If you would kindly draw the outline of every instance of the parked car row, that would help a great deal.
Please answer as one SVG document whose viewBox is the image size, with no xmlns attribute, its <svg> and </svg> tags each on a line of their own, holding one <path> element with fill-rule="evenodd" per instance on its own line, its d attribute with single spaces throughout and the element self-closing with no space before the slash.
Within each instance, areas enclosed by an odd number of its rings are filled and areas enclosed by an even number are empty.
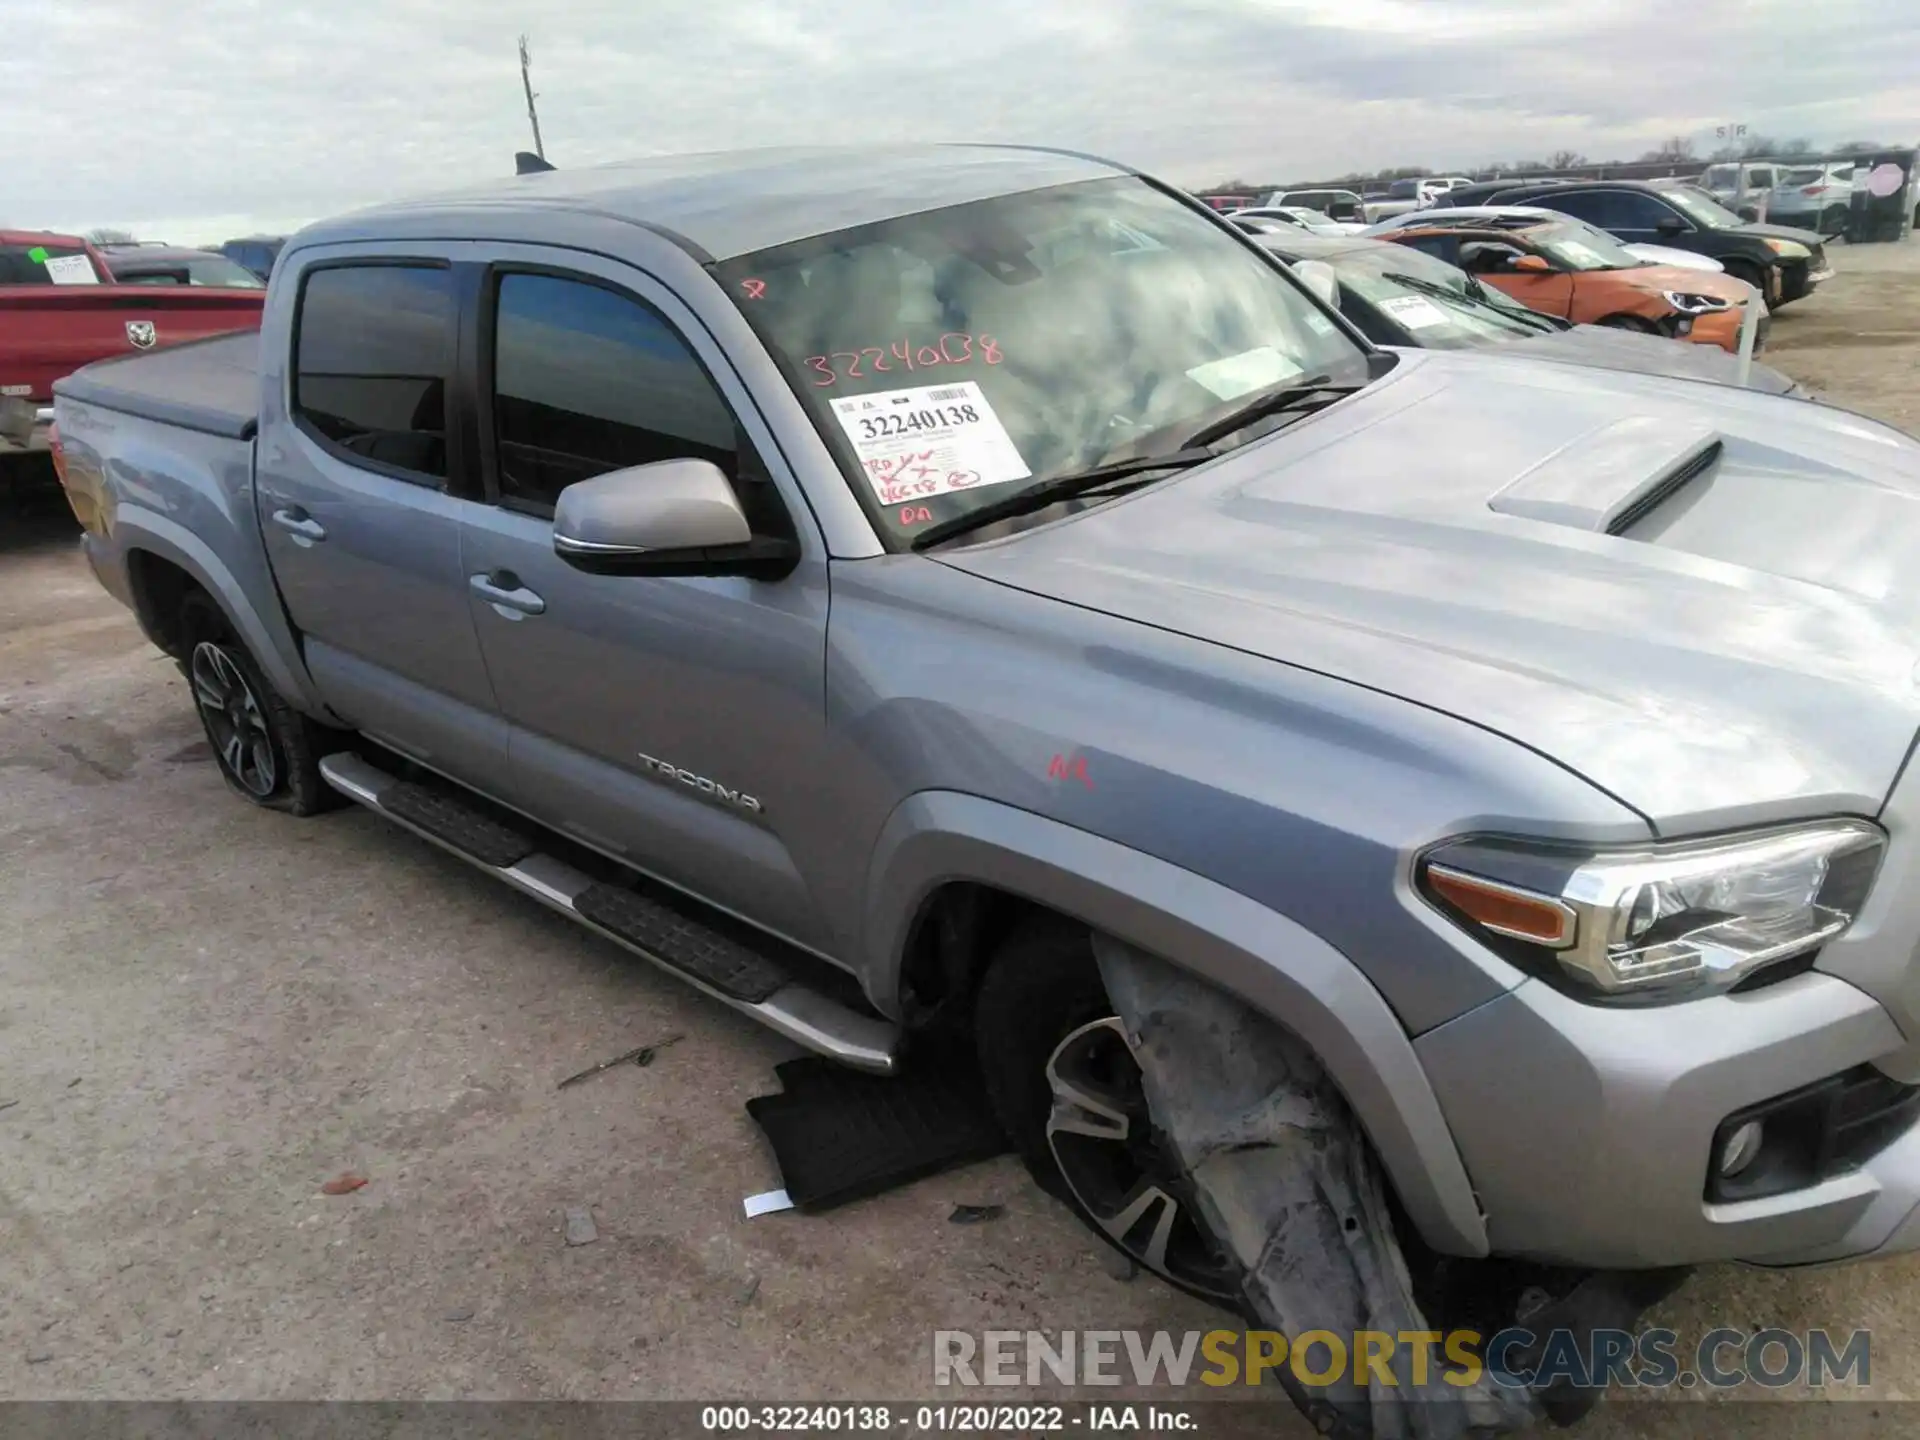
<svg viewBox="0 0 1920 1440">
<path fill-rule="evenodd" d="M 1524 204 L 1542 206 L 1585 221 L 1623 242 L 1663 245 L 1705 255 L 1720 262 L 1726 272 L 1756 287 L 1773 310 L 1804 297 L 1831 275 L 1820 234 L 1785 225 L 1746 221 L 1690 181 L 1554 181 L 1484 182 L 1454 189 L 1435 202 L 1442 207 Z"/>
<path fill-rule="evenodd" d="M 1508 294 L 1493 277 L 1473 274 L 1426 251 L 1416 237 L 1403 244 L 1365 237 L 1326 237 L 1298 232 L 1260 235 L 1261 245 L 1293 266 L 1315 261 L 1330 268 L 1336 288 L 1328 298 L 1370 339 L 1381 345 L 1427 349 L 1476 349 L 1496 346 L 1529 358 L 1725 384 L 1740 384 L 1765 393 L 1803 395 L 1791 378 L 1765 365 L 1753 364 L 1744 379 L 1733 356 L 1721 345 L 1671 344 L 1662 328 L 1589 323 L 1538 309 Z"/>
</svg>

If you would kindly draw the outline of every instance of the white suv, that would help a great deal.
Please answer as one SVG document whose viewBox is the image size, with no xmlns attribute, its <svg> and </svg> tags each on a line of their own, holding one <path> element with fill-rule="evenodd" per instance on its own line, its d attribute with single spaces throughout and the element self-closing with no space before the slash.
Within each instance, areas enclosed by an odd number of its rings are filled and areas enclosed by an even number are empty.
<svg viewBox="0 0 1920 1440">
<path fill-rule="evenodd" d="M 1851 205 L 1855 162 L 1847 160 L 1821 163 L 1783 170 L 1768 197 L 1766 216 L 1769 221 L 1796 226 L 1826 235 L 1844 232 Z"/>
</svg>

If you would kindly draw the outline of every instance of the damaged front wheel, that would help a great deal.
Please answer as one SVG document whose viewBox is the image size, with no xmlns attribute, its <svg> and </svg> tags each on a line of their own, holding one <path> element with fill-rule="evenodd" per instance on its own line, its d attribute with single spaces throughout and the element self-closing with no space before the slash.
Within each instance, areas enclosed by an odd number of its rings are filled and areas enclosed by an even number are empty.
<svg viewBox="0 0 1920 1440">
<path fill-rule="evenodd" d="M 975 1031 L 986 1083 L 998 1115 L 1038 1182 L 1066 1203 L 1102 1239 L 1141 1266 L 1188 1293 L 1244 1315 L 1247 1311 L 1239 1271 L 1201 1221 L 1188 1184 L 1148 1109 L 1139 1070 L 1108 1000 L 1085 932 L 1065 926 L 1038 926 L 1010 937 L 983 980 L 977 1000 Z"/>
</svg>

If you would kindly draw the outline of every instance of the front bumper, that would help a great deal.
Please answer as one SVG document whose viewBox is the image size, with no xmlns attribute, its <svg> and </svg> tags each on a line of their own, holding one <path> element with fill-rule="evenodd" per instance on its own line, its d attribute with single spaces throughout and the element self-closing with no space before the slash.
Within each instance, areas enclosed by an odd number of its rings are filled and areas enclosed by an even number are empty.
<svg viewBox="0 0 1920 1440">
<path fill-rule="evenodd" d="M 1849 982 L 1815 970 L 1745 994 L 1723 995 L 1665 1007 L 1628 1008 L 1587 1004 L 1535 980 L 1415 1041 L 1486 1214 L 1493 1251 L 1583 1267 L 1634 1269 L 1734 1260 L 1781 1266 L 1822 1263 L 1920 1247 L 1920 1128 L 1909 1129 L 1864 1162 L 1803 1188 L 1759 1199 L 1717 1204 L 1705 1198 L 1715 1131 L 1734 1112 L 1879 1059 L 1897 1067 L 1907 1042 L 1884 1006 Z"/>
<path fill-rule="evenodd" d="M 1745 314 L 1744 306 L 1691 317 L 1691 325 L 1685 339 L 1692 343 L 1715 346 L 1737 354 L 1741 327 Z M 1772 318 L 1763 305 L 1756 322 L 1754 353 L 1758 354 L 1764 349 Z"/>
<path fill-rule="evenodd" d="M 0 455 L 46 452 L 49 448 L 49 436 L 55 417 L 54 406 L 19 399 L 0 399 Z"/>
</svg>

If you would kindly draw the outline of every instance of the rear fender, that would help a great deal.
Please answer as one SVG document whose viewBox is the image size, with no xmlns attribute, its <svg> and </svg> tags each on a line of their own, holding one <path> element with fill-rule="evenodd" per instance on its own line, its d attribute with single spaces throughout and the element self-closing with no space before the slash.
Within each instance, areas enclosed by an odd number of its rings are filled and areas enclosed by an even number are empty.
<svg viewBox="0 0 1920 1440">
<path fill-rule="evenodd" d="M 1251 899 L 1173 865 L 1053 820 L 975 796 L 934 790 L 911 796 L 894 811 L 878 840 L 868 873 L 862 955 L 871 999 L 890 1016 L 900 1014 L 901 963 L 911 927 L 928 897 L 944 884 L 961 881 L 986 885 L 1082 920 L 1090 927 L 1191 970 L 1277 1021 L 1311 1047 L 1357 1113 L 1421 1236 L 1437 1251 L 1469 1257 L 1489 1253 L 1484 1219 L 1447 1123 L 1407 1034 L 1383 997 L 1355 965 L 1315 935 Z"/>
<path fill-rule="evenodd" d="M 68 453 L 68 488 L 92 515 L 82 545 L 106 589 L 132 604 L 150 638 L 160 639 L 169 617 L 153 614 L 151 598 L 139 591 L 134 555 L 140 551 L 185 572 L 218 603 L 274 688 L 294 707 L 319 720 L 337 724 L 314 686 L 279 598 L 257 522 L 252 485 L 252 443 L 156 427 L 150 422 L 62 399 L 59 407 L 63 441 Z"/>
</svg>

